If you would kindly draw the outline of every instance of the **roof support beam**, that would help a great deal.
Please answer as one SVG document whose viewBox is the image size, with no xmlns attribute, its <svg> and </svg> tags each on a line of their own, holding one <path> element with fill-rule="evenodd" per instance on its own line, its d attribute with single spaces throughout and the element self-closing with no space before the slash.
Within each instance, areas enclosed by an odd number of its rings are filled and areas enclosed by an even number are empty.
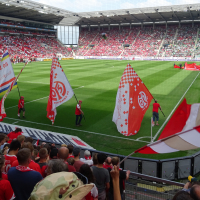
<svg viewBox="0 0 200 200">
<path fill-rule="evenodd" d="M 188 10 L 192 19 L 193 21 L 194 19 L 194 18 L 189 7 L 188 6 Z"/>
<path fill-rule="evenodd" d="M 152 22 L 154 22 L 152 19 L 143 12 L 140 10 L 139 10 L 146 18 Z"/>
<path fill-rule="evenodd" d="M 179 22 L 180 20 L 174 11 L 172 7 L 171 8 L 171 9 L 173 13 L 173 14 L 177 19 Z"/>
<path fill-rule="evenodd" d="M 162 15 L 162 14 L 158 12 L 158 9 L 155 9 L 156 13 L 165 21 L 167 21 Z"/>
<path fill-rule="evenodd" d="M 130 14 L 134 19 L 141 23 L 143 22 L 141 21 L 136 17 L 132 14 Z"/>
</svg>

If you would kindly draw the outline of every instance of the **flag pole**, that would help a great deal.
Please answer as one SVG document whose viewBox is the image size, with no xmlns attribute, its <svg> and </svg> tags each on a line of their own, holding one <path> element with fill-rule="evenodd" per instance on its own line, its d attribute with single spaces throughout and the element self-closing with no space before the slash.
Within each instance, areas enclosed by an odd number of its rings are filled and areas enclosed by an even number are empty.
<svg viewBox="0 0 200 200">
<path fill-rule="evenodd" d="M 135 154 L 135 151 L 133 152 L 127 156 L 121 161 L 120 162 L 118 165 L 119 167 L 121 163 L 122 163 L 132 155 Z"/>
<path fill-rule="evenodd" d="M 152 138 L 153 140 L 152 135 L 152 120 L 153 120 L 151 116 L 151 144 L 152 142 Z"/>
<path fill-rule="evenodd" d="M 74 96 L 77 102 L 78 103 L 79 103 L 75 94 L 74 92 Z M 85 120 L 85 116 L 83 115 L 84 120 Z"/>
<path fill-rule="evenodd" d="M 20 93 L 18 85 L 17 85 L 19 96 L 20 98 Z"/>
</svg>

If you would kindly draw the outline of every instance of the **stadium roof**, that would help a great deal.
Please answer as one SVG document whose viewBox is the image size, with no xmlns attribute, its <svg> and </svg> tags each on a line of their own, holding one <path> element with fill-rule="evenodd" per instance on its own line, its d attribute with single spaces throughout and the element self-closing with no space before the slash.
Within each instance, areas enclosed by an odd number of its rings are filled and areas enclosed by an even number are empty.
<svg viewBox="0 0 200 200">
<path fill-rule="evenodd" d="M 76 21 L 80 19 L 80 17 L 78 17 L 78 14 L 70 11 L 58 8 L 53 7 L 48 5 L 46 5 L 29 0 L 0 0 L 0 19 L 8 19 L 13 20 L 12 18 L 18 19 L 18 21 L 28 20 L 31 21 L 46 23 L 54 25 L 58 24 L 61 20 L 65 18 L 69 18 L 68 23 L 70 23 L 70 18 L 71 20 L 71 25 L 75 23 Z"/>
<path fill-rule="evenodd" d="M 6 19 L 22 21 L 30 21 L 55 25 L 79 25 L 77 26 L 86 25 L 93 25 L 124 24 L 133 23 L 131 24 L 140 23 L 146 23 L 167 22 L 200 21 L 200 4 L 190 4 L 170 6 L 165 6 L 155 7 L 127 9 L 113 10 L 103 11 L 87 12 L 83 12 L 77 13 L 43 4 L 34 1 L 28 0 L 0 0 L 0 19 Z"/>
<path fill-rule="evenodd" d="M 136 23 L 150 23 L 163 22 L 161 21 L 168 22 L 176 21 L 178 22 L 194 20 L 200 20 L 200 4 L 186 4 L 184 5 L 167 6 L 155 7 L 141 8 L 113 10 L 106 11 L 92 12 L 84 12 L 78 13 L 82 18 L 75 24 L 80 25 L 87 25 L 108 24 L 115 24 Z"/>
</svg>

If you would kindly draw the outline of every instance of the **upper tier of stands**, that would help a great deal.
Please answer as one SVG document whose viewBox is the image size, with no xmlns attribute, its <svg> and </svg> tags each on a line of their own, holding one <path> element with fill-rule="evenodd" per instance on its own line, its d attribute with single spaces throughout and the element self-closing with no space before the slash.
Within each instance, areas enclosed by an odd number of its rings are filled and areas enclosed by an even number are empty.
<svg viewBox="0 0 200 200">
<path fill-rule="evenodd" d="M 168 25 L 168 27 L 164 26 L 156 26 L 154 29 L 152 26 L 144 27 L 142 28 L 138 26 L 130 28 L 131 27 L 121 27 L 120 31 L 118 27 L 110 30 L 91 30 L 91 31 L 84 29 L 80 30 L 79 43 L 79 47 L 75 54 L 78 56 L 121 56 L 126 57 L 130 56 L 149 57 L 193 57 L 196 55 L 200 54 L 200 49 L 199 34 L 197 34 L 199 29 L 199 25 L 192 26 L 192 24 L 184 24 L 179 29 L 178 25 Z M 107 39 L 102 38 L 102 33 L 107 33 Z"/>
</svg>

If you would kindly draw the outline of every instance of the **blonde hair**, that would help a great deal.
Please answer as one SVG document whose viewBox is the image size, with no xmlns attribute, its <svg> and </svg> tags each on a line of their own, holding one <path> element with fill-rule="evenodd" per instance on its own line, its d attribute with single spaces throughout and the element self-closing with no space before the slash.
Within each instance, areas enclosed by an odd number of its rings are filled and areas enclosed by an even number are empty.
<svg viewBox="0 0 200 200">
<path fill-rule="evenodd" d="M 118 157 L 114 157 L 111 159 L 111 163 L 114 165 L 112 166 L 117 165 L 118 165 L 119 161 L 119 158 Z"/>
<path fill-rule="evenodd" d="M 23 135 L 19 135 L 17 138 L 17 139 L 21 144 L 24 140 L 25 142 L 25 136 Z"/>
</svg>

